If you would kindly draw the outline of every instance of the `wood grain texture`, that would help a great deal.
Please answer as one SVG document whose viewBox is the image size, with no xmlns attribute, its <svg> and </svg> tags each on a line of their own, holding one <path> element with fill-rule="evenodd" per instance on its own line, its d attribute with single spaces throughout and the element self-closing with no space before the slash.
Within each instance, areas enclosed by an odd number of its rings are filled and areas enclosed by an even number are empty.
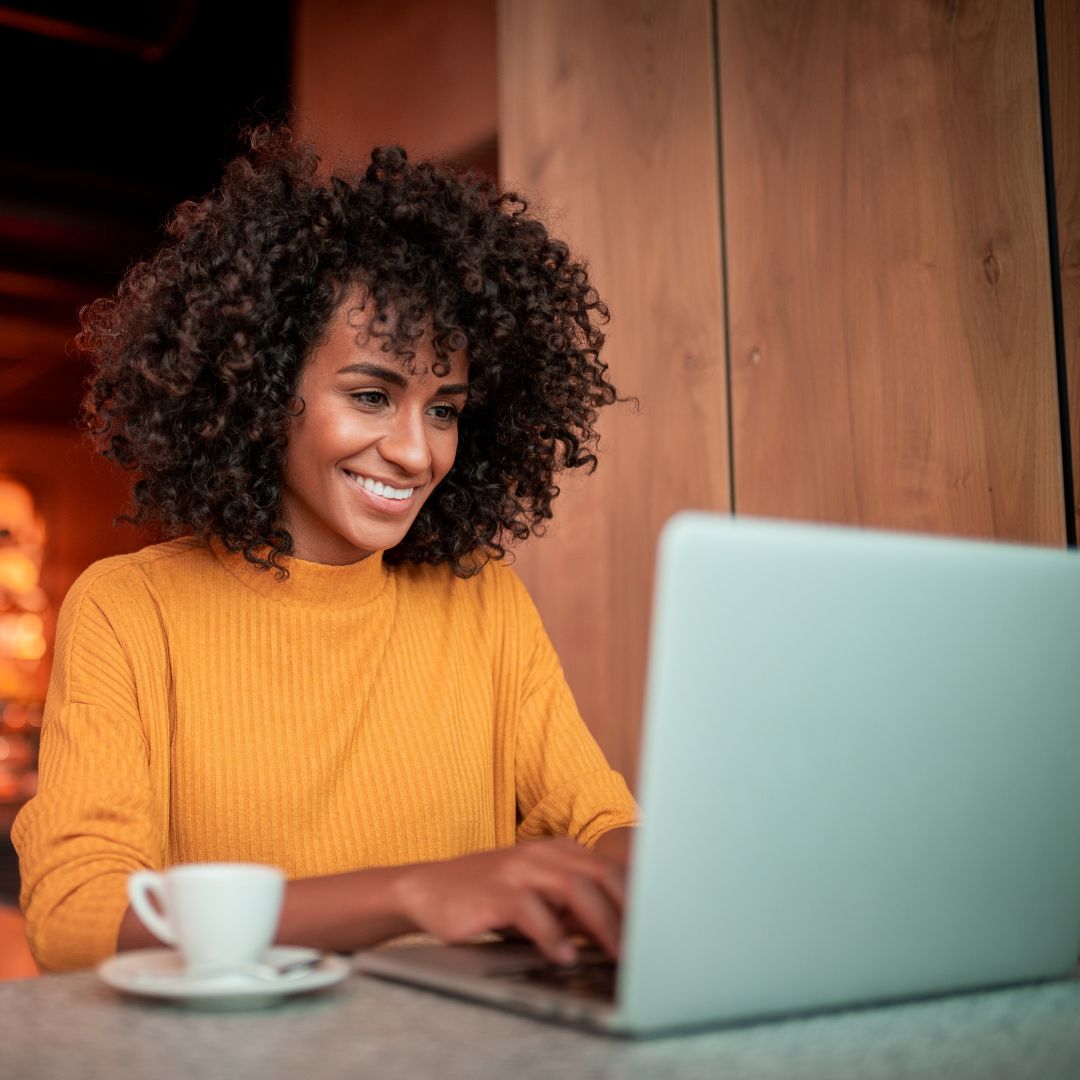
<svg viewBox="0 0 1080 1080">
<path fill-rule="evenodd" d="M 798 0 L 718 0 L 736 511 L 1061 545 L 1064 521 L 1033 10 L 1029 0 L 802 3 Z"/>
<path fill-rule="evenodd" d="M 1064 341 L 1068 383 L 1073 489 L 1077 534 L 1080 535 L 1080 7 L 1075 0 L 1046 0 L 1045 5 L 1048 68 L 1059 249 L 1059 261 L 1064 321 Z"/>
<path fill-rule="evenodd" d="M 594 477 L 566 479 L 548 535 L 519 548 L 518 565 L 543 615 L 584 715 L 612 762 L 635 782 L 655 545 L 661 523 L 680 507 L 728 509 L 728 467 L 714 71 L 709 0 L 592 0 L 586 5 L 567 0 L 502 0 L 499 10 L 500 170 L 503 186 L 539 196 L 534 205 L 574 251 L 589 258 L 591 277 L 613 312 L 604 354 L 619 392 L 638 396 L 641 410 L 616 405 L 602 418 L 601 461 Z"/>
</svg>

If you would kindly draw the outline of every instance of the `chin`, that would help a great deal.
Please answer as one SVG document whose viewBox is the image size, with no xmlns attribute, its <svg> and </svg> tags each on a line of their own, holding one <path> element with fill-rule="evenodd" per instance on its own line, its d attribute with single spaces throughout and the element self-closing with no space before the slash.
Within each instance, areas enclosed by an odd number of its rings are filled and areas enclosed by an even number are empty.
<svg viewBox="0 0 1080 1080">
<path fill-rule="evenodd" d="M 365 557 L 370 554 L 391 549 L 401 543 L 409 529 L 389 531 L 368 531 L 361 533 L 343 534 L 344 540 L 355 549 L 360 557 Z"/>
</svg>

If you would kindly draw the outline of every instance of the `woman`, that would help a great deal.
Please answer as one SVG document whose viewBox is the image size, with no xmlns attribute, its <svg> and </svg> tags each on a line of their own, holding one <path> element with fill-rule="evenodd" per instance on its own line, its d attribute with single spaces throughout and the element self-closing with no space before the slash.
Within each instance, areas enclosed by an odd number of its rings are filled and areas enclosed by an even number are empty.
<svg viewBox="0 0 1080 1080">
<path fill-rule="evenodd" d="M 606 312 L 581 265 L 517 200 L 380 148 L 362 178 L 316 178 L 316 155 L 282 128 L 254 131 L 249 155 L 230 163 L 219 191 L 177 209 L 162 248 L 129 271 L 116 296 L 84 311 L 81 344 L 97 359 L 86 410 L 104 453 L 135 474 L 133 516 L 185 536 L 91 566 L 71 589 L 61 612 L 41 747 L 40 791 L 15 822 L 29 940 L 47 971 L 91 965 L 113 951 L 155 943 L 126 905 L 126 877 L 136 869 L 199 861 L 256 861 L 280 865 L 289 877 L 278 941 L 349 951 L 416 928 L 453 942 L 493 928 L 517 928 L 557 963 L 575 960 L 571 928 L 583 928 L 615 954 L 622 900 L 622 859 L 636 808 L 622 778 L 611 770 L 582 722 L 535 609 L 513 571 L 501 563 L 505 539 L 521 540 L 550 517 L 558 469 L 592 467 L 597 409 L 617 399 L 598 354 Z"/>
</svg>

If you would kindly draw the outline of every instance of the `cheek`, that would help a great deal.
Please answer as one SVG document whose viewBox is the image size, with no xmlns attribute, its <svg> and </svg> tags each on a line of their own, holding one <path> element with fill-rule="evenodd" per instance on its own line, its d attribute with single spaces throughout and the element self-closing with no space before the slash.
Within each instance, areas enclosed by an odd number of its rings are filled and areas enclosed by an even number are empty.
<svg viewBox="0 0 1080 1080">
<path fill-rule="evenodd" d="M 437 469 L 439 480 L 445 476 L 453 465 L 456 457 L 459 440 L 458 429 L 456 426 L 441 434 L 446 437 L 439 442 L 437 447 L 432 448 L 433 457 L 437 464 Z"/>
<path fill-rule="evenodd" d="M 299 471 L 320 471 L 327 466 L 335 464 L 364 446 L 370 436 L 363 418 L 341 410 L 309 409 L 304 416 L 303 425 L 296 430 L 290 440 L 288 453 L 290 457 L 295 456 L 295 468 Z"/>
</svg>

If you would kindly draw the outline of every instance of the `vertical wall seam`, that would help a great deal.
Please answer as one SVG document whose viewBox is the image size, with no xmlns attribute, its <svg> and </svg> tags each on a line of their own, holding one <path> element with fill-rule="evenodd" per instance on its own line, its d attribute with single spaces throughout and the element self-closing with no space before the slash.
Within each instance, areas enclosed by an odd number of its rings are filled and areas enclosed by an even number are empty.
<svg viewBox="0 0 1080 1080">
<path fill-rule="evenodd" d="M 721 272 L 722 279 L 721 290 L 723 309 L 723 338 L 727 429 L 729 512 L 734 515 L 736 511 L 734 444 L 734 418 L 732 388 L 732 359 L 730 325 L 730 300 L 728 283 L 727 234 L 725 210 L 724 162 L 719 35 L 719 23 L 718 0 L 710 0 L 711 22 L 711 38 L 713 57 L 714 98 L 719 212 Z"/>
<path fill-rule="evenodd" d="M 1053 156 L 1049 79 L 1044 0 L 1034 0 L 1034 12 L 1042 138 L 1044 178 L 1046 199 L 1050 276 L 1062 459 L 1066 540 L 1068 547 L 1077 548 L 1076 513 L 1074 487 L 1063 305 L 1061 285 L 1056 190 Z"/>
</svg>

